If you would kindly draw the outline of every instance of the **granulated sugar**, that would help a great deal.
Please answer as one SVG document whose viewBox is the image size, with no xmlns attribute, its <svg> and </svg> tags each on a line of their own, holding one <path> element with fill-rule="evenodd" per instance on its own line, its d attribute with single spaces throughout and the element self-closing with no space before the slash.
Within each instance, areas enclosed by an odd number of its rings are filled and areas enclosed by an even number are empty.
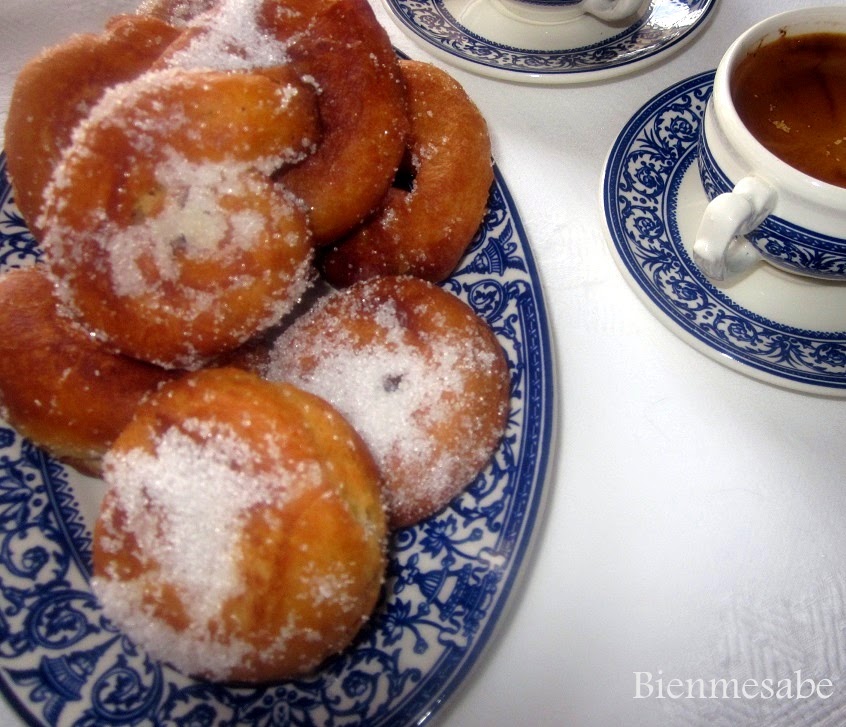
<svg viewBox="0 0 846 727">
<path fill-rule="evenodd" d="M 138 449 L 106 455 L 104 480 L 117 486 L 115 506 L 125 514 L 124 528 L 137 542 L 135 549 L 150 566 L 147 575 L 133 581 L 123 581 L 107 573 L 91 582 L 108 615 L 128 634 L 159 656 L 172 659 L 189 672 L 210 671 L 222 674 L 240 664 L 252 647 L 228 635 L 224 644 L 209 628 L 209 623 L 220 617 L 222 605 L 248 588 L 239 571 L 239 538 L 249 511 L 264 504 L 282 507 L 288 498 L 319 482 L 319 468 L 303 467 L 291 473 L 279 470 L 264 474 L 250 474 L 249 462 L 256 456 L 250 445 L 227 426 L 212 422 L 190 419 L 164 432 L 155 442 L 154 454 Z M 153 592 L 165 583 L 175 588 L 189 620 L 187 629 L 178 632 L 161 619 L 144 611 L 142 593 Z M 104 551 L 114 550 L 119 544 L 114 535 L 100 539 Z M 105 513 L 104 522 L 112 521 L 111 512 Z M 277 646 L 283 649 L 285 639 L 280 636 Z"/>
<path fill-rule="evenodd" d="M 260 27 L 257 18 L 263 0 L 225 0 L 209 12 L 201 15 L 189 23 L 189 27 L 196 28 L 198 32 L 191 40 L 187 47 L 171 54 L 167 60 L 169 67 L 204 68 L 218 70 L 240 70 L 258 68 L 268 68 L 286 64 L 288 60 L 285 46 L 272 34 Z"/>
<path fill-rule="evenodd" d="M 366 442 L 387 479 L 394 479 L 396 469 L 400 480 L 408 469 L 418 475 L 412 495 L 415 499 L 438 498 L 467 475 L 464 459 L 475 463 L 481 456 L 473 452 L 474 417 L 458 413 L 461 409 L 487 411 L 485 404 L 467 402 L 467 379 L 491 368 L 495 360 L 490 352 L 477 349 L 472 342 L 444 328 L 435 334 L 409 330 L 405 317 L 391 299 L 374 306 L 350 304 L 337 311 L 336 324 L 322 320 L 322 331 L 313 336 L 300 336 L 297 323 L 277 340 L 266 375 L 270 380 L 285 380 L 330 401 L 352 424 Z M 469 435 L 458 447 L 442 438 L 450 436 L 447 423 L 460 421 Z M 356 319 L 367 319 L 366 331 L 376 331 L 373 342 L 364 343 L 350 329 L 356 328 Z M 437 313 L 426 309 L 423 314 L 437 326 Z M 391 495 L 395 499 L 406 494 L 393 488 Z M 322 313 L 319 305 L 312 315 L 318 317 Z M 489 446 L 484 438 L 479 447 Z"/>
<path fill-rule="evenodd" d="M 182 428 L 171 427 L 157 440 L 154 455 L 139 449 L 107 456 L 104 464 L 106 483 L 120 483 L 118 506 L 125 512 L 128 526 L 138 542 L 139 550 L 160 566 L 168 581 L 177 585 L 196 620 L 202 622 L 216 615 L 224 600 L 238 593 L 244 586 L 237 577 L 236 557 L 240 526 L 249 508 L 280 496 L 276 478 L 251 476 L 232 463 L 247 462 L 252 456 L 249 444 L 224 427 L 216 427 L 213 436 L 207 436 L 202 423 L 187 421 Z"/>
</svg>

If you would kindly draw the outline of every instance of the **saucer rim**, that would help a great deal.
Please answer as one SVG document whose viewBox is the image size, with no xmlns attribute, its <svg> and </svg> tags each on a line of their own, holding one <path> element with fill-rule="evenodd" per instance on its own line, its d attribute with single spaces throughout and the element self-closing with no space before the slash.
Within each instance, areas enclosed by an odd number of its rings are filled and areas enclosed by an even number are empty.
<svg viewBox="0 0 846 727">
<path fill-rule="evenodd" d="M 486 61 L 477 55 L 460 54 L 429 33 L 417 23 L 410 21 L 398 9 L 405 0 L 382 0 L 383 5 L 394 22 L 410 39 L 437 57 L 454 66 L 483 77 L 525 84 L 542 85 L 580 84 L 614 78 L 638 71 L 663 59 L 665 55 L 679 50 L 694 39 L 712 17 L 717 0 L 699 0 L 702 6 L 687 14 L 699 13 L 678 36 L 640 49 L 635 56 L 591 67 L 582 66 L 566 69 L 556 68 L 548 70 L 497 65 L 496 61 Z M 650 0 L 648 11 L 632 23 L 606 39 L 585 45 L 548 51 L 500 43 L 487 39 L 462 25 L 446 8 L 443 0 L 417 0 L 447 19 L 460 37 L 478 41 L 497 49 L 541 57 L 549 57 L 602 47 L 639 33 L 654 14 L 656 7 L 674 0 Z"/>
<path fill-rule="evenodd" d="M 678 309 L 659 286 L 644 286 L 643 272 L 632 254 L 615 207 L 619 175 L 613 172 L 620 166 L 625 150 L 630 148 L 646 120 L 655 116 L 655 112 L 681 96 L 698 88 L 706 88 L 709 96 L 715 71 L 709 69 L 670 85 L 641 106 L 630 118 L 612 145 L 604 163 L 600 194 L 606 239 L 615 263 L 638 298 L 661 323 L 679 338 L 699 352 L 733 370 L 763 382 L 793 391 L 829 397 L 846 397 L 846 375 L 814 376 L 806 372 L 774 371 L 728 342 L 714 340 L 685 325 Z M 681 242 L 681 234 L 678 228 L 679 186 L 697 160 L 696 148 L 689 148 L 679 155 L 667 176 L 667 186 L 659 195 L 667 245 L 663 248 L 683 267 L 688 279 L 727 310 L 781 334 L 846 345 L 846 331 L 821 331 L 789 325 L 750 310 L 733 299 L 729 292 L 716 286 L 700 272 Z"/>
</svg>

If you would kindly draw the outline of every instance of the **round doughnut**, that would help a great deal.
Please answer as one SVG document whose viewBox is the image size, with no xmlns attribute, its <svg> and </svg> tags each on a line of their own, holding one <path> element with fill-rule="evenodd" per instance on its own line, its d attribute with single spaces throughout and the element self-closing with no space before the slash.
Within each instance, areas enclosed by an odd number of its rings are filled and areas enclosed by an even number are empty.
<svg viewBox="0 0 846 727">
<path fill-rule="evenodd" d="M 383 475 L 390 527 L 411 525 L 441 509 L 468 485 L 490 458 L 504 432 L 509 404 L 509 374 L 504 354 L 488 325 L 457 297 L 422 279 L 403 276 L 371 279 L 330 294 L 286 329 L 276 340 L 263 375 L 271 380 L 285 380 L 326 399 L 348 418 L 371 449 Z"/>
<path fill-rule="evenodd" d="M 167 367 L 196 369 L 212 356 L 235 347 L 276 322 L 289 311 L 312 281 L 312 246 L 304 210 L 273 183 L 268 173 L 309 153 L 315 129 L 316 111 L 311 93 L 285 67 L 254 73 L 170 70 L 147 73 L 132 82 L 113 87 L 77 129 L 50 185 L 43 217 L 45 259 L 58 282 L 61 301 L 94 334 L 121 352 Z"/>
<path fill-rule="evenodd" d="M 401 60 L 400 64 L 407 91 L 410 119 L 409 154 L 413 180 L 409 191 L 395 186 L 388 192 L 380 211 L 352 235 L 327 249 L 320 262 L 322 272 L 331 283 L 340 286 L 378 275 L 410 274 L 435 282 L 443 280 L 453 272 L 483 220 L 493 176 L 490 141 L 484 118 L 459 84 L 446 73 L 429 63 Z"/>
<path fill-rule="evenodd" d="M 105 458 L 104 476 L 108 489 L 94 530 L 92 586 L 109 618 L 153 655 L 167 660 L 183 672 L 212 679 L 259 682 L 307 674 L 329 656 L 345 648 L 367 620 L 378 599 L 385 568 L 386 527 L 377 469 L 367 449 L 346 421 L 324 401 L 288 385 L 274 384 L 236 369 L 206 369 L 167 386 L 144 403 Z"/>
<path fill-rule="evenodd" d="M 4 417 L 17 431 L 61 460 L 67 462 L 86 474 L 98 475 L 103 455 L 130 420 L 140 401 L 160 385 L 181 375 L 133 359 L 111 353 L 58 313 L 53 287 L 43 265 L 11 270 L 0 276 L 0 408 Z"/>
<path fill-rule="evenodd" d="M 315 152 L 301 163 L 283 172 L 279 182 L 305 202 L 315 243 L 325 245 L 350 231 L 376 209 L 390 186 L 403 157 L 408 126 L 403 85 L 396 56 L 386 32 L 379 24 L 366 0 L 338 0 L 319 4 L 325 11 L 316 15 L 305 32 L 288 37 L 295 24 L 279 22 L 276 32 L 287 41 L 287 51 L 293 65 L 304 77 L 313 78 L 319 92 L 318 101 L 323 137 Z M 292 5 L 282 2 L 283 9 Z"/>
<path fill-rule="evenodd" d="M 119 16 L 112 20 L 101 34 L 76 35 L 64 42 L 43 52 L 24 66 L 16 80 L 11 97 L 5 129 L 5 146 L 9 173 L 16 202 L 31 231 L 40 239 L 37 221 L 42 209 L 45 189 L 64 148 L 68 145 L 74 128 L 109 87 L 135 78 L 148 69 L 180 32 L 153 17 Z"/>
</svg>

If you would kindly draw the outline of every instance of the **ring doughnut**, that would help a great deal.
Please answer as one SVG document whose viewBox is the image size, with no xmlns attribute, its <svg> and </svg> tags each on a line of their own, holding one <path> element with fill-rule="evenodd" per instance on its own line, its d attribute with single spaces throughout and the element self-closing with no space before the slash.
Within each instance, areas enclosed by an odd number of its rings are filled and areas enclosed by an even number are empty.
<svg viewBox="0 0 846 727">
<path fill-rule="evenodd" d="M 366 0 L 337 0 L 316 16 L 306 31 L 288 39 L 288 53 L 295 68 L 305 77 L 313 78 L 319 91 L 318 100 L 323 137 L 314 154 L 282 174 L 280 182 L 306 203 L 315 244 L 324 245 L 347 233 L 376 209 L 395 176 L 403 156 L 408 126 L 405 104 L 405 94 L 396 56 L 386 32 L 379 24 Z M 280 22 L 278 31 L 282 37 L 291 29 Z"/>
<path fill-rule="evenodd" d="M 381 277 L 365 281 L 327 295 L 279 336 L 269 354 L 269 363 L 261 374 L 271 380 L 283 380 L 327 399 L 351 422 L 371 449 L 382 473 L 390 527 L 395 528 L 413 524 L 441 509 L 468 485 L 490 458 L 504 432 L 510 395 L 509 376 L 505 355 L 487 324 L 459 299 L 431 283 L 412 277 Z"/>
<path fill-rule="evenodd" d="M 312 94 L 283 67 L 260 73 L 168 70 L 148 73 L 131 82 L 112 88 L 78 128 L 53 178 L 42 220 L 46 261 L 57 281 L 60 300 L 91 332 L 121 352 L 167 367 L 196 369 L 213 356 L 237 346 L 287 313 L 312 281 L 311 243 L 304 211 L 272 182 L 269 173 L 309 152 L 315 132 L 315 110 Z"/>
<path fill-rule="evenodd" d="M 153 0 L 145 8 L 170 22 L 186 24 L 187 30 L 159 61 L 159 66 L 198 66 L 218 68 L 222 64 L 260 65 L 265 57 L 281 63 L 281 56 L 317 89 L 322 138 L 314 154 L 280 175 L 280 183 L 303 202 L 309 213 L 309 222 L 315 245 L 324 245 L 349 232 L 375 210 L 386 193 L 402 161 L 408 129 L 404 91 L 397 58 L 386 33 L 366 0 L 250 0 L 241 3 L 230 0 Z"/>
<path fill-rule="evenodd" d="M 148 69 L 170 43 L 178 37 L 179 32 L 157 18 L 126 15 L 115 17 L 101 34 L 77 35 L 37 56 L 22 69 L 14 85 L 5 128 L 5 146 L 8 170 L 17 204 L 30 229 L 37 238 L 42 238 L 37 223 L 43 204 L 45 190 L 63 150 L 69 143 L 73 129 L 109 87 L 136 77 Z"/>
<path fill-rule="evenodd" d="M 329 656 L 345 648 L 367 620 L 378 599 L 385 568 L 386 527 L 377 469 L 364 444 L 343 418 L 323 400 L 287 385 L 277 385 L 235 369 L 206 369 L 168 385 L 144 403 L 105 458 L 104 477 L 108 488 L 94 532 L 92 586 L 106 613 L 129 637 L 186 673 L 207 678 L 255 682 L 288 678 L 308 673 Z"/>
<path fill-rule="evenodd" d="M 438 283 L 452 273 L 477 231 L 483 219 L 493 178 L 490 141 L 484 118 L 459 84 L 446 73 L 429 63 L 401 60 L 400 64 L 407 91 L 411 127 L 408 153 L 414 171 L 410 192 L 395 186 L 389 190 L 379 213 L 349 237 L 326 249 L 319 262 L 323 274 L 334 285 L 340 287 L 377 275 L 411 274 Z"/>
<path fill-rule="evenodd" d="M 24 437 L 86 474 L 98 475 L 103 455 L 130 420 L 139 402 L 161 384 L 179 376 L 180 372 L 170 372 L 130 358 L 113 354 L 59 314 L 52 284 L 42 264 L 27 268 L 13 269 L 0 276 L 0 408 L 8 422 Z"/>
</svg>

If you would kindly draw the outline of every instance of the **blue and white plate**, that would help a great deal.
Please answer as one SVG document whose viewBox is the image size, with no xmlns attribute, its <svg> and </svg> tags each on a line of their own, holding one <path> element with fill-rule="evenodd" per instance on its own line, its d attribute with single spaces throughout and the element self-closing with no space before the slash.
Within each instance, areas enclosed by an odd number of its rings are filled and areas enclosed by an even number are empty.
<svg viewBox="0 0 846 727">
<path fill-rule="evenodd" d="M 703 25 L 716 0 L 652 0 L 631 20 L 618 23 L 603 22 L 589 15 L 565 16 L 573 11 L 530 6 L 515 12 L 512 0 L 382 0 L 396 22 L 409 36 L 445 61 L 469 71 L 502 80 L 539 84 L 563 84 L 600 80 L 633 72 L 657 60 L 666 52 L 680 49 Z"/>
<path fill-rule="evenodd" d="M 698 131 L 714 79 L 711 70 L 674 85 L 645 104 L 626 125 L 608 156 L 602 188 L 603 201 L 612 250 L 624 275 L 648 307 L 681 338 L 717 361 L 751 376 L 790 389 L 835 396 L 846 396 L 846 284 L 826 282 L 787 273 L 763 264 L 736 282 L 718 286 L 707 279 L 693 261 L 690 249 L 708 199 L 699 178 L 696 161 Z"/>
<path fill-rule="evenodd" d="M 513 387 L 508 431 L 492 462 L 463 495 L 443 512 L 394 536 L 383 601 L 368 627 L 345 653 L 329 661 L 311 678 L 250 687 L 204 682 L 186 677 L 166 664 L 154 662 L 106 621 L 90 589 L 92 527 L 104 489 L 102 482 L 84 477 L 53 460 L 0 422 L 0 688 L 24 721 L 32 725 L 230 725 L 234 727 L 369 725 L 409 725 L 422 723 L 451 696 L 479 658 L 517 584 L 543 504 L 555 420 L 550 337 L 540 283 L 520 219 L 498 170 L 483 228 L 447 288 L 466 301 L 491 324 L 509 359 Z M 0 269 L 37 263 L 39 252 L 14 204 L 5 175 L 5 156 L 0 155 Z"/>
</svg>

